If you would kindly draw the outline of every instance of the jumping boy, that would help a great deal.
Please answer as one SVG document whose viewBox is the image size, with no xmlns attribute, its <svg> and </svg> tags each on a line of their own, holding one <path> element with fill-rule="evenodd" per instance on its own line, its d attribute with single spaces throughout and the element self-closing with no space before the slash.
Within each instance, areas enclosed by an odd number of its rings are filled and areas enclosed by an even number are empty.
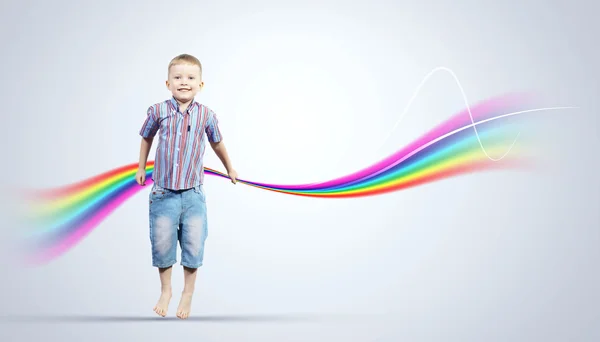
<svg viewBox="0 0 600 342">
<path fill-rule="evenodd" d="M 187 54 L 182 54 L 172 59 L 168 67 L 168 78 L 165 85 L 173 95 L 170 99 L 150 106 L 147 112 L 147 116 L 139 133 L 142 137 L 136 180 L 138 184 L 145 185 L 146 165 L 149 152 L 156 134 L 160 134 L 156 154 L 153 175 L 154 184 L 149 196 L 149 226 L 152 255 L 152 265 L 158 268 L 161 282 L 161 295 L 153 311 L 162 317 L 166 316 L 172 293 L 171 281 L 172 267 L 177 261 L 177 241 L 181 248 L 181 264 L 184 270 L 184 287 L 176 316 L 182 320 L 189 317 L 196 278 L 196 271 L 203 264 L 204 246 L 207 235 L 207 220 L 206 199 L 203 187 L 204 170 L 203 165 L 203 157 L 205 150 L 205 136 L 223 164 L 233 184 L 237 182 L 237 173 L 233 168 L 224 144 L 215 113 L 207 107 L 195 101 L 195 97 L 204 85 L 202 78 L 202 67 L 199 59 Z"/>
</svg>

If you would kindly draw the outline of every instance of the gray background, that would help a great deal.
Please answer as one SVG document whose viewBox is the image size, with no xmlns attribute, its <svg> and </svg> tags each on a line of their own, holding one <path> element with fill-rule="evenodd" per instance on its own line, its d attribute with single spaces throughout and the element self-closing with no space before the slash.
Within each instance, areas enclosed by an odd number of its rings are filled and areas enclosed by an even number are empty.
<svg viewBox="0 0 600 342">
<path fill-rule="evenodd" d="M 1 6 L 2 44 L 2 186 L 35 188 L 61 186 L 137 160 L 140 128 L 148 106 L 170 97 L 164 85 L 168 61 L 178 53 L 192 53 L 203 62 L 206 87 L 198 99 L 216 111 L 234 164 L 242 179 L 287 184 L 319 181 L 346 174 L 381 159 L 464 107 L 460 93 L 451 77 L 442 73 L 427 84 L 397 129 L 389 132 L 422 78 L 436 66 L 448 66 L 458 75 L 471 103 L 508 91 L 531 90 L 543 95 L 541 106 L 580 106 L 578 110 L 548 112 L 520 135 L 534 144 L 543 163 L 533 171 L 474 174 L 378 197 L 343 200 L 310 199 L 273 193 L 207 176 L 205 186 L 209 203 L 209 236 L 204 267 L 200 270 L 191 321 L 155 320 L 152 309 L 159 295 L 158 273 L 151 267 L 147 223 L 147 189 L 123 205 L 74 250 L 46 267 L 23 268 L 13 251 L 21 229 L 9 214 L 16 198 L 8 189 L 1 192 L 5 222 L 2 228 L 0 340 L 7 341 L 106 341 L 120 340 L 269 341 L 598 341 L 599 270 L 598 91 L 597 9 L 589 1 L 521 1 L 376 1 L 272 2 L 62 1 L 3 1 Z M 183 283 L 181 268 L 174 269 L 174 295 L 168 315 L 173 318 Z M 206 166 L 223 170 L 214 152 L 207 150 Z"/>
</svg>

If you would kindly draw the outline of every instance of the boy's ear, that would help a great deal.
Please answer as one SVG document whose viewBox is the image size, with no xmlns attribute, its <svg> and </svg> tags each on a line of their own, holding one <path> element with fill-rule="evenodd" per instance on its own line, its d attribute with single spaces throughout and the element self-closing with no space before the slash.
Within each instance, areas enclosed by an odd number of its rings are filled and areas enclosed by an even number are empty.
<svg viewBox="0 0 600 342">
<path fill-rule="evenodd" d="M 200 88 L 201 90 L 204 86 L 204 81 L 201 81 L 200 84 Z"/>
<path fill-rule="evenodd" d="M 165 82 L 166 87 L 169 88 L 169 82 L 167 79 Z"/>
</svg>

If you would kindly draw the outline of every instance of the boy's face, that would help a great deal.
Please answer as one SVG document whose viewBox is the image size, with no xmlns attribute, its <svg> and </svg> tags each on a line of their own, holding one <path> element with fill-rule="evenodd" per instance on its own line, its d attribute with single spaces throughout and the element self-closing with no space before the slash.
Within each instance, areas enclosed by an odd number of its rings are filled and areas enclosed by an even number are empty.
<svg viewBox="0 0 600 342">
<path fill-rule="evenodd" d="M 200 73 L 200 68 L 196 65 L 185 63 L 173 65 L 169 71 L 168 80 L 166 81 L 166 85 L 176 99 L 182 102 L 186 102 L 192 100 L 201 89 L 203 86 Z"/>
</svg>

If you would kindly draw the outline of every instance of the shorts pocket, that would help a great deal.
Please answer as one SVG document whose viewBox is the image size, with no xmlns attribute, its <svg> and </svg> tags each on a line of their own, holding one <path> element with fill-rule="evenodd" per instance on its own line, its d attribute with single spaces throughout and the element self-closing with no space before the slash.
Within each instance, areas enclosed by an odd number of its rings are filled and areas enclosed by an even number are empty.
<svg viewBox="0 0 600 342">
<path fill-rule="evenodd" d="M 168 191 L 168 190 L 156 185 L 154 185 L 149 195 L 150 203 L 152 203 L 152 201 L 159 200 L 163 198 L 167 195 Z"/>
</svg>

